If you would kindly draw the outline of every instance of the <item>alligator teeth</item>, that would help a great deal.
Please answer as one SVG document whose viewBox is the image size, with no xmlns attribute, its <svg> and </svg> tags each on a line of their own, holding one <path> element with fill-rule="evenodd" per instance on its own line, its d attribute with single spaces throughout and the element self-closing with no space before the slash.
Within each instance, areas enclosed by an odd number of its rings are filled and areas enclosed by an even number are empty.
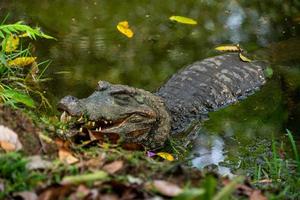
<svg viewBox="0 0 300 200">
<path fill-rule="evenodd" d="M 83 128 L 81 127 L 80 126 L 79 132 L 83 132 Z"/>
<path fill-rule="evenodd" d="M 67 112 L 64 111 L 61 115 L 60 117 L 60 121 L 64 123 L 68 122 L 68 116 Z"/>
<path fill-rule="evenodd" d="M 93 120 L 92 125 L 93 128 L 95 126 L 95 122 Z"/>
<path fill-rule="evenodd" d="M 108 122 L 106 121 L 103 122 L 106 124 L 108 124 Z"/>
<path fill-rule="evenodd" d="M 97 133 L 99 130 L 97 127 L 96 129 Z"/>
</svg>

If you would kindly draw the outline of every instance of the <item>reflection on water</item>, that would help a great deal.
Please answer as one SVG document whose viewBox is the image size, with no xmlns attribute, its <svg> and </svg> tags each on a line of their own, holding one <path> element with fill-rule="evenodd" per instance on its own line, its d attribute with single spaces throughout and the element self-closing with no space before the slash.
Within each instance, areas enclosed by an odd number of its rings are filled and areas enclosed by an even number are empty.
<svg viewBox="0 0 300 200">
<path fill-rule="evenodd" d="M 209 135 L 205 133 L 200 133 L 202 134 L 198 136 L 193 143 L 194 143 L 195 149 L 194 147 L 191 153 L 195 158 L 192 159 L 192 165 L 200 169 L 211 165 L 215 165 L 217 167 L 217 171 L 220 175 L 225 176 L 232 176 L 232 174 L 229 168 L 223 166 L 219 164 L 223 162 L 224 162 L 226 157 L 225 155 L 224 148 L 224 142 L 222 138 L 218 136 L 214 135 Z"/>
<path fill-rule="evenodd" d="M 291 0 L 283 1 L 251 1 L 245 0 L 203 1 L 169 0 L 163 1 L 154 0 L 150 2 L 143 0 L 121 1 L 113 0 L 109 1 L 99 0 L 80 1 L 68 0 L 28 0 L 24 1 L 12 0 L 0 0 L 0 19 L 10 12 L 9 22 L 23 20 L 32 25 L 39 25 L 46 33 L 56 37 L 58 41 L 39 41 L 35 43 L 36 51 L 39 61 L 51 59 L 52 63 L 47 75 L 53 79 L 48 84 L 46 90 L 54 96 L 52 100 L 54 105 L 61 96 L 69 94 L 80 97 L 87 96 L 94 88 L 99 79 L 143 88 L 152 91 L 159 87 L 170 76 L 184 66 L 198 60 L 217 54 L 213 49 L 216 45 L 225 44 L 239 43 L 250 52 L 255 52 L 256 57 L 272 61 L 275 75 L 262 90 L 242 103 L 230 107 L 221 111 L 210 114 L 210 120 L 203 125 L 210 132 L 218 133 L 219 136 L 200 135 L 197 140 L 198 144 L 195 151 L 200 152 L 200 157 L 193 161 L 199 168 L 211 164 L 217 164 L 225 159 L 236 158 L 240 148 L 255 143 L 257 138 L 281 137 L 287 127 L 299 135 L 300 85 L 300 37 L 300 2 Z M 135 34 L 132 39 L 126 38 L 116 30 L 116 25 L 122 20 L 128 20 Z M 198 21 L 198 26 L 191 26 L 173 23 L 167 19 L 173 15 L 180 15 L 190 17 Z M 238 142 L 229 146 L 221 139 L 229 133 Z M 225 148 L 227 156 L 222 153 Z"/>
</svg>

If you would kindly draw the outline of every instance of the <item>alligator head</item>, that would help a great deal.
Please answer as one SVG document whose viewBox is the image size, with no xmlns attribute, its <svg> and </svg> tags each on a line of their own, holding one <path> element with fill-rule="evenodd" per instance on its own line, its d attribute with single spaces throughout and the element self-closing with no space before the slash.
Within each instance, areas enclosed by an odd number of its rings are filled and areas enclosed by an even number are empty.
<svg viewBox="0 0 300 200">
<path fill-rule="evenodd" d="M 108 134 L 116 134 L 120 137 L 120 142 L 126 144 L 136 144 L 151 148 L 161 147 L 167 138 L 170 131 L 170 117 L 161 98 L 147 91 L 123 85 L 116 85 L 103 81 L 99 81 L 95 92 L 90 95 L 89 97 L 81 99 L 71 96 L 67 96 L 60 100 L 58 105 L 58 109 L 64 111 L 63 115 L 69 119 L 72 117 L 76 118 L 75 122 L 71 120 L 75 123 L 78 130 L 87 132 L 91 131 L 95 135 Z"/>
</svg>

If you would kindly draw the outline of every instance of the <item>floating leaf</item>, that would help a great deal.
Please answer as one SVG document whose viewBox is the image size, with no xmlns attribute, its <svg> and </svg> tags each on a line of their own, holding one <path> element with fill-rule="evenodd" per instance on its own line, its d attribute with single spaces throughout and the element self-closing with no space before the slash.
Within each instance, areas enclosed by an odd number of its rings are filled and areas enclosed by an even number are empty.
<svg viewBox="0 0 300 200">
<path fill-rule="evenodd" d="M 251 60 L 243 55 L 242 53 L 239 53 L 239 56 L 242 61 L 247 62 L 251 62 Z"/>
<path fill-rule="evenodd" d="M 12 130 L 4 126 L 0 125 L 0 148 L 1 148 L 8 152 L 11 151 L 16 151 L 22 149 L 22 145 L 19 140 L 18 137 L 18 135 Z"/>
<path fill-rule="evenodd" d="M 239 45 L 226 45 L 222 46 L 219 46 L 215 48 L 215 50 L 225 52 L 239 52 L 241 51 L 241 47 L 240 49 Z"/>
<path fill-rule="evenodd" d="M 125 35 L 129 38 L 132 38 L 134 34 L 132 30 L 131 30 L 129 26 L 128 21 L 121 21 L 123 22 L 119 22 L 117 26 L 118 31 Z"/>
<path fill-rule="evenodd" d="M 14 60 L 8 61 L 8 65 L 12 67 L 23 67 L 27 66 L 31 64 L 35 61 L 37 57 L 19 57 L 15 59 Z"/>
<path fill-rule="evenodd" d="M 170 154 L 166 152 L 160 152 L 155 155 L 157 155 L 163 158 L 164 159 L 169 161 L 173 161 L 174 159 L 174 157 Z"/>
<path fill-rule="evenodd" d="M 11 34 L 11 35 L 4 40 L 3 39 L 2 46 L 2 50 L 3 48 L 5 52 L 9 53 L 14 51 L 18 48 L 19 44 L 19 37 L 15 35 Z"/>
<path fill-rule="evenodd" d="M 175 21 L 179 23 L 194 25 L 198 24 L 197 23 L 197 21 L 191 18 L 180 16 L 172 16 L 168 18 L 172 21 Z"/>
</svg>

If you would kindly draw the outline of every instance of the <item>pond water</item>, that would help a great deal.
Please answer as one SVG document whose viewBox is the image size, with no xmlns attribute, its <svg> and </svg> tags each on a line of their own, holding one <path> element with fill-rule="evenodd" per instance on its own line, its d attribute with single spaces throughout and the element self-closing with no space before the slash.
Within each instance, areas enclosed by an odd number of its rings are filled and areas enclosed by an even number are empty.
<svg viewBox="0 0 300 200">
<path fill-rule="evenodd" d="M 0 0 L 0 15 L 2 19 L 9 13 L 8 23 L 22 20 L 31 25 L 39 25 L 45 33 L 57 37 L 56 41 L 39 40 L 34 44 L 39 61 L 51 59 L 52 63 L 47 71 L 47 76 L 53 79 L 46 84 L 46 90 L 52 97 L 53 105 L 64 95 L 71 94 L 78 97 L 85 97 L 91 93 L 99 80 L 104 80 L 114 83 L 126 84 L 152 91 L 159 87 L 171 75 L 184 66 L 198 60 L 218 54 L 214 49 L 219 44 L 239 44 L 257 58 L 271 61 L 274 74 L 262 90 L 241 103 L 210 114 L 210 120 L 204 123 L 200 136 L 196 141 L 194 152 L 201 156 L 193 160 L 194 166 L 203 167 L 209 163 L 217 164 L 224 161 L 235 163 L 235 168 L 241 168 L 249 162 L 254 161 L 259 162 L 273 138 L 280 141 L 285 139 L 285 129 L 290 129 L 295 134 L 296 140 L 300 143 L 300 30 L 300 4 L 299 0 L 249 1 L 245 0 L 239 1 L 230 0 L 218 1 L 205 0 L 193 1 L 180 0 L 152 1 L 142 0 L 122 1 L 86 0 Z M 133 38 L 129 39 L 116 30 L 116 26 L 119 21 L 128 21 L 135 34 Z M 178 15 L 190 17 L 198 21 L 196 26 L 172 23 L 168 18 L 173 15 Z"/>
</svg>

